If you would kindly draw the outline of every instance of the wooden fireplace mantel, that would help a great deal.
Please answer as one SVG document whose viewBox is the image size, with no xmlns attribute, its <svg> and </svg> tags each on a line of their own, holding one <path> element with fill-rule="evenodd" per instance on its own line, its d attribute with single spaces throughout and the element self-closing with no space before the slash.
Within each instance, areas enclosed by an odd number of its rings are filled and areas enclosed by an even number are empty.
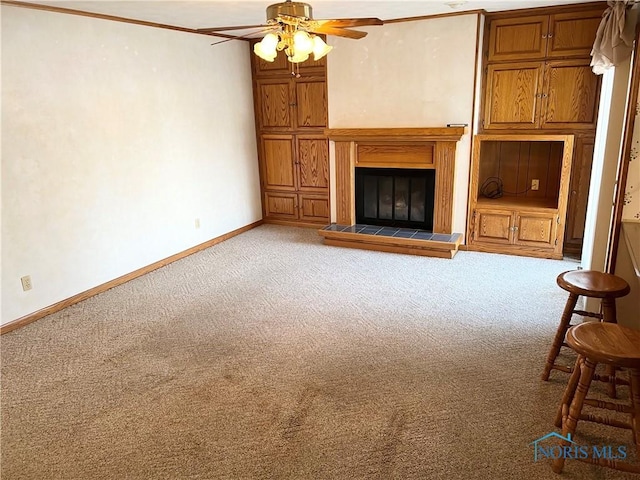
<svg viewBox="0 0 640 480">
<path fill-rule="evenodd" d="M 369 140 L 386 141 L 390 140 L 403 141 L 452 141 L 457 142 L 465 132 L 465 127 L 437 127 L 435 128 L 356 128 L 334 129 L 325 129 L 324 132 L 329 139 L 336 142 L 343 141 L 354 141 Z"/>
<path fill-rule="evenodd" d="M 433 225 L 433 233 L 452 234 L 453 217 L 453 196 L 456 144 L 465 132 L 465 127 L 437 128 L 363 128 L 325 129 L 325 133 L 331 141 L 335 142 L 336 200 L 337 224 L 353 225 L 355 221 L 355 167 L 384 168 L 405 168 L 432 169 L 436 170 Z"/>
</svg>

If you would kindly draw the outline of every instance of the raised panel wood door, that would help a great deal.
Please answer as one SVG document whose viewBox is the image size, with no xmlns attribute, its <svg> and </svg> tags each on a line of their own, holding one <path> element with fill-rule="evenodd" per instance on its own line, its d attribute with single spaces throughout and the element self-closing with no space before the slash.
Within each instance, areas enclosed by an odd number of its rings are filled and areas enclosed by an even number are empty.
<svg viewBox="0 0 640 480">
<path fill-rule="evenodd" d="M 261 138 L 262 162 L 262 177 L 264 188 L 267 189 L 292 191 L 296 191 L 296 177 L 294 159 L 294 153 L 295 149 L 292 135 L 263 135 Z"/>
<path fill-rule="evenodd" d="M 300 207 L 299 216 L 301 220 L 313 222 L 328 223 L 329 219 L 329 202 L 327 196 L 307 194 L 299 194 L 299 203 Z"/>
<path fill-rule="evenodd" d="M 550 16 L 547 57 L 555 58 L 562 57 L 589 57 L 596 35 L 597 30 L 602 19 L 602 10 L 589 11 L 555 14 Z"/>
<path fill-rule="evenodd" d="M 294 220 L 298 219 L 297 196 L 296 194 L 276 192 L 265 192 L 264 196 L 265 200 L 264 202 L 265 214 L 266 217 L 286 220 Z"/>
<path fill-rule="evenodd" d="M 541 15 L 521 18 L 492 20 L 490 26 L 488 61 L 499 61 L 541 59 L 545 57 L 547 46 L 547 36 L 549 19 L 548 15 Z"/>
<path fill-rule="evenodd" d="M 553 248 L 555 245 L 557 226 L 557 214 L 553 213 L 521 212 L 516 213 L 514 244 L 519 245 L 547 248 Z"/>
<path fill-rule="evenodd" d="M 329 163 L 328 140 L 323 136 L 297 135 L 297 142 L 298 190 L 303 191 L 327 193 L 329 184 Z"/>
<path fill-rule="evenodd" d="M 491 65 L 487 68 L 484 125 L 484 129 L 530 129 L 539 127 L 539 114 L 544 66 L 543 62 L 517 62 L 519 63 Z"/>
<path fill-rule="evenodd" d="M 474 220 L 474 241 L 478 243 L 505 244 L 510 244 L 512 240 L 512 226 L 513 212 L 508 210 L 486 209 L 482 208 L 475 211 Z"/>
<path fill-rule="evenodd" d="M 585 60 L 573 60 L 553 61 L 547 62 L 545 75 L 546 81 L 543 94 L 543 113 L 541 123 L 541 128 L 570 129 L 594 129 L 597 121 L 597 111 L 599 96 L 599 78 L 592 72 L 589 59 Z"/>
<path fill-rule="evenodd" d="M 593 159 L 594 147 L 594 137 L 587 137 L 585 138 L 577 138 L 572 165 L 571 181 L 568 204 L 565 235 L 565 250 L 575 252 L 580 252 L 583 241 L 586 217 L 587 204 Z"/>
<path fill-rule="evenodd" d="M 296 126 L 298 129 L 313 128 L 315 129 L 327 127 L 327 107 L 326 84 L 324 80 L 304 77 L 295 81 L 295 89 L 296 99 L 295 103 L 296 109 Z"/>
<path fill-rule="evenodd" d="M 257 105 L 259 109 L 259 127 L 263 129 L 270 129 L 291 130 L 292 126 L 292 107 L 294 104 L 290 80 L 270 79 L 262 79 L 256 81 L 257 97 Z"/>
</svg>

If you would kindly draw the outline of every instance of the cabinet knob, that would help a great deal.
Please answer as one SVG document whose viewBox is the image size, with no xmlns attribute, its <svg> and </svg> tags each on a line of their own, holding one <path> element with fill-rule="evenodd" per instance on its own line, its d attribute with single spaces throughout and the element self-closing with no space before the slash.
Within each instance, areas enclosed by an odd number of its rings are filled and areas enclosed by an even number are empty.
<svg viewBox="0 0 640 480">
<path fill-rule="evenodd" d="M 550 32 L 548 35 L 548 38 L 552 38 L 553 36 L 552 32 L 551 34 Z"/>
<path fill-rule="evenodd" d="M 542 36 L 543 39 L 546 39 L 547 37 L 546 33 L 545 35 L 544 33 Z"/>
<path fill-rule="evenodd" d="M 572 195 L 576 195 L 577 193 L 577 191 L 576 190 L 572 190 Z"/>
</svg>

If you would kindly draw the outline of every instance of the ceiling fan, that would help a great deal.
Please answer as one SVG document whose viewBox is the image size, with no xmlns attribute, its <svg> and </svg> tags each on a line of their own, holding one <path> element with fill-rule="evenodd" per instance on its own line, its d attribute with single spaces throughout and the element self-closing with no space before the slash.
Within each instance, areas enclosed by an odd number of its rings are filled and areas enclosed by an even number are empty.
<svg viewBox="0 0 640 480">
<path fill-rule="evenodd" d="M 300 63 L 306 61 L 312 52 L 315 60 L 322 58 L 333 48 L 325 43 L 322 38 L 314 34 L 332 35 L 354 39 L 359 39 L 366 36 L 367 32 L 349 29 L 353 27 L 376 25 L 382 25 L 383 21 L 377 18 L 361 18 L 314 20 L 312 16 L 312 6 L 306 3 L 286 1 L 268 6 L 266 10 L 267 19 L 265 24 L 227 27 L 219 27 L 198 29 L 198 33 L 209 33 L 234 30 L 260 29 L 253 32 L 236 38 L 256 38 L 266 33 L 263 39 L 254 45 L 254 53 L 266 61 L 273 62 L 279 51 L 284 51 L 289 61 L 293 63 Z"/>
</svg>

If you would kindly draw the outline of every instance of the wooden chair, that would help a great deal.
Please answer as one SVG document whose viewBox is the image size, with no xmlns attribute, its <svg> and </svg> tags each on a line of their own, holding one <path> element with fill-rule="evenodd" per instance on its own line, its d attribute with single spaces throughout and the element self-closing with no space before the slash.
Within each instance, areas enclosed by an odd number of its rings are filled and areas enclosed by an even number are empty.
<svg viewBox="0 0 640 480">
<path fill-rule="evenodd" d="M 586 420 L 620 428 L 627 428 L 632 430 L 638 456 L 640 460 L 640 331 L 611 323 L 597 322 L 587 322 L 569 329 L 567 336 L 567 344 L 578 353 L 578 359 L 563 396 L 556 420 L 556 425 L 562 427 L 562 437 L 569 438 L 574 436 L 579 420 Z M 615 367 L 628 368 L 630 374 L 631 400 L 629 405 L 586 398 L 597 363 L 602 363 Z M 640 464 L 633 464 L 608 458 L 589 458 L 578 460 L 629 472 L 640 473 Z M 630 422 L 623 421 L 582 413 L 583 404 L 630 414 Z M 554 472 L 561 473 L 564 466 L 565 458 L 561 456 L 553 460 L 552 467 Z M 568 440 L 561 440 L 562 447 L 571 445 Z"/>
<path fill-rule="evenodd" d="M 568 373 L 573 372 L 571 367 L 555 364 L 562 346 L 568 346 L 565 342 L 566 331 L 571 327 L 570 322 L 574 314 L 588 317 L 597 318 L 605 322 L 616 323 L 616 314 L 615 299 L 627 295 L 631 289 L 624 279 L 611 274 L 590 270 L 576 270 L 562 273 L 557 278 L 557 284 L 563 289 L 570 293 L 566 304 L 552 345 L 548 355 L 542 377 L 542 381 L 548 381 L 551 370 L 555 369 Z M 575 309 L 579 296 L 595 298 L 601 298 L 602 314 Z M 602 376 L 597 379 L 609 381 L 609 395 L 615 399 L 615 371 L 612 367 L 608 372 L 610 379 Z"/>
</svg>

